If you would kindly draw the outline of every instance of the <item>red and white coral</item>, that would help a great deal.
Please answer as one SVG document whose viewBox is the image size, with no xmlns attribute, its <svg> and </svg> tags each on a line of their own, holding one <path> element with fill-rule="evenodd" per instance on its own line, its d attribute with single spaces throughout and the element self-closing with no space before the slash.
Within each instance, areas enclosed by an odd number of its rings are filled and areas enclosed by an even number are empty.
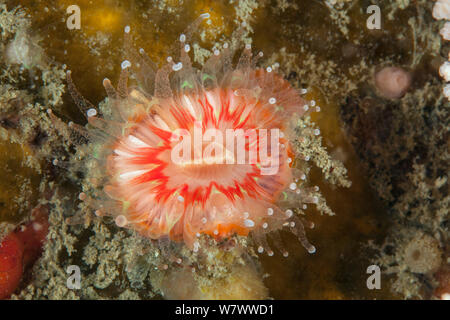
<svg viewBox="0 0 450 320">
<path fill-rule="evenodd" d="M 285 227 L 292 231 L 311 254 L 316 250 L 305 237 L 304 224 L 313 228 L 313 224 L 301 218 L 284 204 L 295 198 L 296 207 L 304 207 L 306 203 L 318 203 L 317 188 L 301 188 L 306 175 L 294 166 L 294 159 L 297 163 L 306 159 L 300 154 L 294 154 L 289 142 L 296 138 L 293 133 L 296 119 L 315 109 L 285 80 L 270 67 L 263 69 L 256 68 L 257 58 L 263 54 L 252 57 L 251 47 L 247 45 L 234 68 L 232 62 L 235 50 L 225 44 L 222 51 L 216 50 L 200 71 L 194 68 L 189 55 L 188 35 L 180 35 L 180 62 L 175 63 L 170 56 L 163 67 L 155 69 L 142 49 L 135 53 L 129 44 L 130 28 L 126 26 L 127 59 L 122 62 L 122 71 L 116 91 L 107 78 L 104 83 L 109 99 L 108 110 L 103 113 L 83 98 L 75 88 L 68 71 L 68 85 L 74 99 L 87 117 L 91 129 L 87 130 L 80 126 L 70 125 L 74 130 L 88 138 L 94 151 L 95 165 L 90 165 L 88 174 L 95 185 L 88 194 L 83 193 L 80 198 L 95 206 L 97 215 L 112 215 L 117 225 L 137 230 L 140 234 L 153 239 L 169 238 L 183 242 L 195 251 L 199 249 L 198 237 L 205 234 L 221 240 L 234 234 L 243 235 L 251 233 L 260 253 L 274 254 L 265 236 L 270 232 L 275 245 L 287 256 L 277 231 Z M 171 154 L 175 147 L 174 134 L 179 128 L 192 133 L 197 125 L 204 134 L 210 127 L 224 134 L 227 129 L 278 129 L 282 131 L 278 145 L 279 169 L 272 175 L 261 175 L 261 168 L 266 165 L 259 156 L 254 162 L 236 163 L 232 164 L 200 161 L 179 164 L 173 161 Z M 245 149 L 269 147 L 262 144 L 261 136 L 257 133 L 255 140 L 246 142 Z M 141 86 L 129 89 L 126 83 L 130 69 Z M 312 136 L 321 133 L 317 130 L 302 130 Z M 224 142 L 218 142 L 224 150 L 229 151 Z M 204 143 L 202 151 L 209 146 Z"/>
</svg>

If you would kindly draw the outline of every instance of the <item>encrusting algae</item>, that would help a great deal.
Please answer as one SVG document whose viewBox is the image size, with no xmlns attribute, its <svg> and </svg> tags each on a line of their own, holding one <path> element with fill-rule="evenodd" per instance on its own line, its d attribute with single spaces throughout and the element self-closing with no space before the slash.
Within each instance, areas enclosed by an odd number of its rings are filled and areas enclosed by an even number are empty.
<svg viewBox="0 0 450 320">
<path fill-rule="evenodd" d="M 408 150 L 424 151 L 418 138 L 410 140 L 410 131 L 395 130 L 406 116 L 421 124 L 431 104 L 434 124 L 445 117 L 438 77 L 419 75 L 439 65 L 439 38 L 432 34 L 438 23 L 428 21 L 426 0 L 411 4 L 396 1 L 386 7 L 384 29 L 367 31 L 365 10 L 355 1 L 278 1 L 274 6 L 267 1 L 234 1 L 232 6 L 222 1 L 194 1 L 195 5 L 161 0 L 154 5 L 138 2 L 116 5 L 110 1 L 81 2 L 81 30 L 67 30 L 65 22 L 49 24 L 45 21 L 66 21 L 68 2 L 61 0 L 53 8 L 41 1 L 6 2 L 0 9 L 3 62 L 0 131 L 5 146 L 18 145 L 23 155 L 16 180 L 28 192 L 3 193 L 8 204 L 20 194 L 29 203 L 18 201 L 0 219 L 7 227 L 6 235 L 39 204 L 49 207 L 49 229 L 42 256 L 11 297 L 15 299 L 186 299 L 391 298 L 389 277 L 382 275 L 382 290 L 368 290 L 366 268 L 375 262 L 393 277 L 395 297 L 439 297 L 420 290 L 422 278 L 438 292 L 445 291 L 446 236 L 442 234 L 445 217 L 443 200 L 434 204 L 435 215 L 429 215 L 426 204 L 405 186 L 403 195 L 398 195 L 399 178 L 390 187 L 386 160 L 396 164 L 398 155 L 411 165 L 397 166 L 424 192 L 430 188 L 417 180 L 422 164 L 411 159 Z M 259 117 L 253 127 L 265 123 L 267 129 L 282 127 L 279 171 L 269 183 L 263 174 L 231 190 L 227 182 L 229 174 L 211 164 L 186 176 L 163 155 L 165 172 L 144 176 L 149 166 L 156 167 L 149 152 L 175 146 L 167 133 L 179 126 L 194 134 L 195 120 L 202 120 L 221 131 L 242 124 L 251 126 L 252 117 Z M 375 73 L 388 65 L 410 72 L 410 85 L 398 96 L 383 96 L 375 84 Z M 79 265 L 83 276 L 80 290 L 67 288 L 67 266 Z M 419 201 L 423 218 L 409 217 L 416 229 L 402 221 L 403 207 Z M 193 183 L 204 177 L 217 189 L 212 193 L 192 192 Z M 185 24 L 206 11 L 209 15 L 194 34 Z M 447 184 L 438 161 L 429 160 L 435 171 L 439 191 Z M 383 134 L 392 137 L 394 131 L 398 138 L 390 148 L 382 147 Z M 446 128 L 431 125 L 428 145 Z M 238 117 L 233 120 L 229 115 L 244 104 Z M 227 126 L 221 115 L 229 117 L 234 126 Z M 394 151 L 406 140 L 406 151 Z M 83 111 L 77 111 L 69 92 Z M 425 251 L 415 247 L 426 240 Z M 414 105 L 416 118 L 407 109 Z M 414 287 L 405 285 L 414 276 Z M 102 82 L 109 96 L 104 100 Z M 213 160 L 217 160 L 218 148 L 214 148 Z M 315 229 L 302 231 L 313 223 Z M 306 13 L 314 11 L 314 20 Z M 69 81 L 64 81 L 69 68 Z M 194 165 L 185 161 L 183 167 Z"/>
</svg>

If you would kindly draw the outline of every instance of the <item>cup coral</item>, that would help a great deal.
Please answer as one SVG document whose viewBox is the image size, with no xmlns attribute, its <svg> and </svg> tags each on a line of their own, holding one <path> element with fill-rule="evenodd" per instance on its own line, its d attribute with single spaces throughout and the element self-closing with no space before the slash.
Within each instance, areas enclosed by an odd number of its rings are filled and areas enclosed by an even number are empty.
<svg viewBox="0 0 450 320">
<path fill-rule="evenodd" d="M 179 63 L 169 56 L 165 65 L 157 69 L 142 49 L 135 52 L 131 46 L 130 26 L 125 27 L 126 55 L 116 90 L 107 78 L 102 82 L 108 94 L 108 107 L 97 108 L 82 97 L 73 84 L 70 70 L 67 74 L 68 87 L 75 101 L 90 123 L 87 128 L 71 123 L 68 127 L 89 141 L 84 150 L 93 155 L 87 165 L 90 184 L 79 198 L 94 207 L 98 216 L 112 215 L 117 226 L 129 228 L 151 239 L 170 239 L 183 242 L 196 253 L 200 247 L 199 237 L 207 235 L 219 241 L 235 234 L 245 236 L 251 234 L 259 253 L 274 254 L 267 239 L 268 234 L 284 256 L 288 256 L 278 231 L 286 228 L 296 235 L 308 252 L 315 253 L 315 247 L 306 240 L 304 225 L 312 228 L 313 224 L 300 216 L 308 203 L 319 203 L 318 187 L 304 187 L 306 176 L 301 164 L 309 160 L 309 156 L 295 153 L 291 145 L 298 135 L 294 130 L 298 119 L 319 108 L 314 101 L 309 102 L 275 71 L 276 65 L 262 69 L 255 66 L 262 53 L 252 57 L 251 46 L 247 44 L 234 67 L 233 58 L 237 49 L 224 44 L 222 50 L 214 49 L 213 54 L 200 70 L 195 68 L 188 54 L 191 48 L 189 42 L 192 32 L 208 14 L 204 14 L 179 38 Z M 300 132 L 306 137 L 320 135 L 319 129 L 302 128 Z M 139 86 L 127 86 L 130 71 Z M 57 124 L 59 120 L 49 111 Z"/>
</svg>

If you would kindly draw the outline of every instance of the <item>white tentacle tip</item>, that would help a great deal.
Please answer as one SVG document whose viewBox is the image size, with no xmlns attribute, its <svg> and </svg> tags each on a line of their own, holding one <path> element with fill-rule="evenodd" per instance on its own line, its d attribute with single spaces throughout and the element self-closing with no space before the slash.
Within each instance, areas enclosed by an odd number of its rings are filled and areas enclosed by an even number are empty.
<svg viewBox="0 0 450 320">
<path fill-rule="evenodd" d="M 254 221 L 250 219 L 246 219 L 245 221 L 244 219 L 244 226 L 248 228 L 251 228 L 255 226 L 255 225 Z"/>
<path fill-rule="evenodd" d="M 127 219 L 124 215 L 120 215 L 115 218 L 115 222 L 118 227 L 125 227 L 128 223 Z"/>
<path fill-rule="evenodd" d="M 121 65 L 121 67 L 123 70 L 127 68 L 131 67 L 131 62 L 127 60 L 124 60 Z"/>
<path fill-rule="evenodd" d="M 177 71 L 181 70 L 183 66 L 181 62 L 177 62 L 179 63 L 173 65 L 172 67 L 173 71 Z"/>
<path fill-rule="evenodd" d="M 311 254 L 314 254 L 316 252 L 316 248 L 315 247 L 311 245 L 308 249 L 307 247 L 307 251 Z"/>
<path fill-rule="evenodd" d="M 97 115 L 97 113 L 96 109 L 91 108 L 87 110 L 87 116 L 89 117 L 93 117 Z"/>
</svg>

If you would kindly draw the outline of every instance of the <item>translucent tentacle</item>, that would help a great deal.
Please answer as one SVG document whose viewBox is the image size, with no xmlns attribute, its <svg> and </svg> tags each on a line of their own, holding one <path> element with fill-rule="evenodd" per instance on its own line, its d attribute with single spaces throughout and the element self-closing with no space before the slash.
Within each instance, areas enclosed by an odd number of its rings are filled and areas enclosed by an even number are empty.
<svg viewBox="0 0 450 320">
<path fill-rule="evenodd" d="M 66 82 L 67 80 L 68 89 L 74 101 L 82 113 L 86 118 L 87 120 L 88 116 L 88 111 L 91 110 L 96 110 L 95 106 L 81 95 L 74 84 L 71 77 L 71 72 L 69 69 L 66 74 Z"/>
</svg>

